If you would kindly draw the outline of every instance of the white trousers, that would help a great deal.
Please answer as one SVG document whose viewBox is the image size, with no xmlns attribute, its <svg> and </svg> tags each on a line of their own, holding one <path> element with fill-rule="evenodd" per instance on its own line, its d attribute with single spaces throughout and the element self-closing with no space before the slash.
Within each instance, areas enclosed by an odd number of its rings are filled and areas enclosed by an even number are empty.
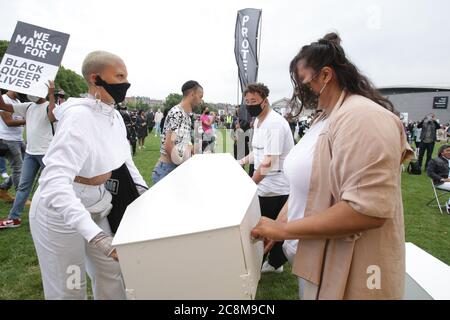
<svg viewBox="0 0 450 320">
<path fill-rule="evenodd" d="M 59 299 L 75 299 L 80 300 L 87 299 L 86 286 L 86 270 L 91 280 L 94 299 L 111 299 L 115 300 L 126 299 L 125 289 L 119 263 L 98 250 L 87 246 L 87 242 L 76 230 L 72 229 L 65 224 L 61 215 L 45 207 L 40 199 L 40 187 L 35 192 L 30 210 L 30 227 L 40 266 L 45 298 L 50 300 Z M 90 206 L 99 200 L 105 190 L 103 185 L 99 186 L 88 186 L 74 183 L 74 190 L 85 206 Z M 97 223 L 105 233 L 111 235 L 111 230 L 106 216 Z"/>
</svg>

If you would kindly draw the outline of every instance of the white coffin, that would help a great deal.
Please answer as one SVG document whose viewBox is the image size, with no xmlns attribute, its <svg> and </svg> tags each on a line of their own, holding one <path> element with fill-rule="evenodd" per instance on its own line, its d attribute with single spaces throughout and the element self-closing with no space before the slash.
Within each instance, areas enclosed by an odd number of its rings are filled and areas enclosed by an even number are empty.
<svg viewBox="0 0 450 320">
<path fill-rule="evenodd" d="M 251 241 L 250 231 L 260 219 L 260 210 L 256 186 L 247 174 L 230 154 L 210 154 L 195 156 L 177 168 L 130 205 L 127 209 L 112 243 L 117 249 L 126 287 L 130 298 L 141 299 L 254 299 L 259 279 L 263 253 L 263 243 Z"/>
<path fill-rule="evenodd" d="M 410 300 L 450 300 L 450 267 L 425 251 L 411 243 L 406 243 L 406 267 L 405 290 L 405 299 Z"/>
</svg>

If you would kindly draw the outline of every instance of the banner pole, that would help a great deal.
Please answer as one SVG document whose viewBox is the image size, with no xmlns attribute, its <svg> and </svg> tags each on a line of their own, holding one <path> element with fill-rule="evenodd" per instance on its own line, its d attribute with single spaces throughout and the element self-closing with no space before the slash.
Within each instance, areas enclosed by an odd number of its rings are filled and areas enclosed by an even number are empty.
<svg viewBox="0 0 450 320">
<path fill-rule="evenodd" d="M 240 82 L 239 76 L 239 72 L 238 71 L 237 84 L 237 105 L 240 106 L 239 96 Z"/>
<path fill-rule="evenodd" d="M 258 31 L 259 29 L 258 40 L 258 53 L 257 60 L 258 70 L 259 72 L 259 67 L 260 53 L 261 45 L 262 27 L 262 9 L 259 10 L 261 10 L 260 17 L 259 26 Z"/>
</svg>

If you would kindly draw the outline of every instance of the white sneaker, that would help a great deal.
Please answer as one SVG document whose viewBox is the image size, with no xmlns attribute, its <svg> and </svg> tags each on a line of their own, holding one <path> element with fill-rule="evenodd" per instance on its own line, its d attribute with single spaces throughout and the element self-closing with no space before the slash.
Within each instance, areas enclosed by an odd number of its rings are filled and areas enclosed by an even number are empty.
<svg viewBox="0 0 450 320">
<path fill-rule="evenodd" d="M 8 173 L 4 172 L 6 173 L 2 173 L 1 175 L 3 179 L 8 179 L 9 177 Z"/>
<path fill-rule="evenodd" d="M 448 202 L 447 201 L 445 205 L 447 213 L 448 214 L 450 214 L 450 200 Z"/>
<path fill-rule="evenodd" d="M 267 262 L 269 261 L 265 261 L 262 266 L 261 271 L 261 273 L 269 273 L 267 272 L 282 273 L 283 271 L 283 266 L 280 266 L 280 267 L 276 269 Z"/>
</svg>

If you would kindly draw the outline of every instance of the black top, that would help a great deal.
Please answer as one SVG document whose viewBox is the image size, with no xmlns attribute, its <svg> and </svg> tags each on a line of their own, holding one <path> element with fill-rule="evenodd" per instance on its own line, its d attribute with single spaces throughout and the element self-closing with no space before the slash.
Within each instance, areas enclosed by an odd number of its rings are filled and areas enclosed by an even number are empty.
<svg viewBox="0 0 450 320">
<path fill-rule="evenodd" d="M 444 179 L 448 178 L 449 170 L 449 165 L 448 160 L 442 157 L 438 157 L 429 161 L 427 168 L 427 174 L 433 181 L 434 185 L 439 185 L 443 183 L 440 179 Z"/>
</svg>

